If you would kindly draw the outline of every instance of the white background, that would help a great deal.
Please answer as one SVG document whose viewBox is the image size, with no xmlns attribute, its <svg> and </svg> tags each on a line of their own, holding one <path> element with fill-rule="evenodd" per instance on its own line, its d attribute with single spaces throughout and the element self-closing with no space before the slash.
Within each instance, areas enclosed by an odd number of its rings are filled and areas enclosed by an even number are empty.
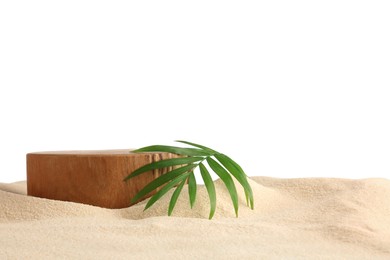
<svg viewBox="0 0 390 260">
<path fill-rule="evenodd" d="M 249 175 L 284 177 L 316 176 L 357 178 L 390 176 L 390 7 L 387 1 L 111 1 L 8 1 L 0 0 L 0 182 L 10 182 L 25 179 L 25 156 L 27 152 L 51 150 L 128 148 L 157 144 L 171 144 L 174 139 L 182 139 L 206 145 L 226 153 L 238 161 Z"/>
</svg>

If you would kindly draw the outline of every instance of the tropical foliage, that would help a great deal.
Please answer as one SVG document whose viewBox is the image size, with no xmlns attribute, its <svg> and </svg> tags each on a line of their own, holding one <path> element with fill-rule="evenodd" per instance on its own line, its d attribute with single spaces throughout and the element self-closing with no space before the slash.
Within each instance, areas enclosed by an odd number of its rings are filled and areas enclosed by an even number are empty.
<svg viewBox="0 0 390 260">
<path fill-rule="evenodd" d="M 245 173 L 238 164 L 226 155 L 204 146 L 185 141 L 176 141 L 192 146 L 191 148 L 159 145 L 148 146 L 132 151 L 136 153 L 149 152 L 166 152 L 180 155 L 182 157 L 162 160 L 151 163 L 139 168 L 126 177 L 124 182 L 139 175 L 152 170 L 173 167 L 173 169 L 157 178 L 148 184 L 132 198 L 132 204 L 159 187 L 163 187 L 153 195 L 147 203 L 144 210 L 150 207 L 170 190 L 175 187 L 175 189 L 170 200 L 168 211 L 168 215 L 171 215 L 180 194 L 185 184 L 188 183 L 189 200 L 191 208 L 193 207 L 196 199 L 197 185 L 194 173 L 194 170 L 199 169 L 202 178 L 209 196 L 210 202 L 210 207 L 209 220 L 213 217 L 216 207 L 216 193 L 214 183 L 209 171 L 205 165 L 207 163 L 211 170 L 218 175 L 228 189 L 232 201 L 236 216 L 238 216 L 238 194 L 232 176 L 236 179 L 244 189 L 247 204 L 252 210 L 254 207 L 254 202 L 252 190 Z"/>
</svg>

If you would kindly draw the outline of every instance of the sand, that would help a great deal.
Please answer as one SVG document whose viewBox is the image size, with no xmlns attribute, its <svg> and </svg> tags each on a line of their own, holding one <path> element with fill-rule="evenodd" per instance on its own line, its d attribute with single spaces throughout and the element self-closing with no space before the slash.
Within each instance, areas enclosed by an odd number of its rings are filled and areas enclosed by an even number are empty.
<svg viewBox="0 0 390 260">
<path fill-rule="evenodd" d="M 242 190 L 238 189 L 240 196 L 239 218 L 235 218 L 229 195 L 220 180 L 216 180 L 217 196 L 217 210 L 213 220 L 207 220 L 209 208 L 208 197 L 204 186 L 198 186 L 198 194 L 194 209 L 189 208 L 187 187 L 184 188 L 171 218 L 166 216 L 169 194 L 156 203 L 151 209 L 143 212 L 145 201 L 126 209 L 112 210 L 81 204 L 51 200 L 26 196 L 26 182 L 0 184 L 0 259 L 390 259 L 390 181 L 385 179 L 369 179 L 357 180 L 324 178 L 282 179 L 263 177 L 252 177 L 250 182 L 254 191 L 256 210 L 251 210 L 246 207 Z"/>
</svg>

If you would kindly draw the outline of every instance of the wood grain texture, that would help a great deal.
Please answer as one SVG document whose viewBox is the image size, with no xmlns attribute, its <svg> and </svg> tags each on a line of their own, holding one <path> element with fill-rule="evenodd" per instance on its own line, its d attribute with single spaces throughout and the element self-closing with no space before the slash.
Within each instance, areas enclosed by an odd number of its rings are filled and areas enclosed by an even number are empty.
<svg viewBox="0 0 390 260">
<path fill-rule="evenodd" d="M 156 178 L 170 170 L 168 169 L 156 170 L 144 173 L 125 182 L 123 180 L 125 177 L 136 169 L 142 166 L 158 160 L 177 157 L 177 155 L 166 153 L 131 153 L 130 150 L 102 150 L 98 151 L 67 151 L 27 153 L 27 189 L 28 195 L 45 198 L 82 203 L 108 208 L 124 208 L 131 205 L 130 200 L 146 185 Z M 141 199 L 141 201 L 155 193 L 154 192 Z"/>
</svg>

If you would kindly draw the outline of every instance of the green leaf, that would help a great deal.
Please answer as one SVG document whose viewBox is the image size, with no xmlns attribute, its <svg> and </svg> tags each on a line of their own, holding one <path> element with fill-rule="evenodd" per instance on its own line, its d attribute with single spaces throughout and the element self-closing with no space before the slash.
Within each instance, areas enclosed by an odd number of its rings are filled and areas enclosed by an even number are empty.
<svg viewBox="0 0 390 260">
<path fill-rule="evenodd" d="M 163 187 L 155 194 L 150 198 L 146 205 L 144 209 L 144 211 L 150 207 L 159 199 L 165 194 L 178 183 L 183 180 L 184 180 L 188 177 L 189 173 L 185 173 L 175 178 Z"/>
<path fill-rule="evenodd" d="M 154 146 L 149 146 L 137 149 L 131 152 L 137 153 L 142 152 L 165 152 L 177 154 L 181 155 L 194 156 L 206 156 L 210 155 L 210 152 L 194 148 L 186 148 L 169 146 L 161 145 L 152 145 Z"/>
<path fill-rule="evenodd" d="M 178 168 L 171 171 L 167 173 L 162 175 L 154 180 L 148 184 L 140 191 L 139 191 L 131 201 L 132 204 L 149 193 L 167 182 L 172 180 L 178 176 L 189 171 L 193 169 L 193 168 L 197 166 L 193 164 L 189 164 L 189 165 Z"/>
<path fill-rule="evenodd" d="M 209 218 L 210 220 L 213 216 L 215 212 L 216 206 L 216 195 L 214 183 L 206 167 L 201 163 L 199 165 L 202 178 L 203 178 L 207 191 L 209 195 L 210 201 L 210 209 Z"/>
<path fill-rule="evenodd" d="M 214 216 L 216 208 L 216 195 L 215 186 L 208 170 L 202 162 L 206 160 L 211 168 L 219 176 L 226 186 L 232 200 L 236 215 L 238 217 L 238 197 L 236 188 L 232 178 L 235 178 L 243 187 L 247 204 L 253 209 L 254 207 L 253 191 L 248 182 L 248 177 L 239 165 L 229 157 L 208 147 L 187 141 L 178 140 L 177 142 L 193 146 L 190 148 L 185 148 L 173 146 L 157 145 L 144 147 L 133 151 L 134 153 L 147 152 L 164 152 L 182 155 L 184 157 L 170 159 L 154 162 L 144 166 L 140 167 L 124 178 L 124 181 L 128 180 L 141 174 L 152 170 L 165 168 L 175 166 L 180 167 L 165 174 L 152 181 L 134 196 L 131 202 L 136 202 L 151 192 L 162 186 L 160 190 L 150 198 L 145 207 L 145 210 L 151 206 L 175 185 L 178 185 L 172 195 L 168 209 L 168 215 L 171 215 L 184 185 L 188 180 L 188 190 L 191 209 L 193 208 L 196 198 L 197 188 L 195 176 L 193 172 L 196 167 L 199 166 L 201 175 L 203 179 L 210 199 L 210 209 L 209 220 Z"/>
<path fill-rule="evenodd" d="M 245 174 L 240 166 L 224 154 L 216 154 L 215 157 L 237 180 L 242 186 L 243 186 L 246 198 L 247 204 L 248 206 L 248 198 L 249 200 L 251 209 L 253 209 L 254 205 L 253 192 Z"/>
<path fill-rule="evenodd" d="M 175 141 L 178 142 L 190 145 L 196 147 L 200 148 L 214 154 L 214 153 L 218 153 L 218 152 L 212 149 L 205 146 L 201 145 L 186 141 L 178 140 Z"/>
<path fill-rule="evenodd" d="M 230 161 L 222 154 L 216 154 L 214 156 L 238 181 L 244 189 L 245 195 L 246 205 L 249 206 L 249 198 L 252 191 L 250 187 L 248 182 L 247 182 L 245 174 L 243 176 L 242 174 L 236 167 L 232 165 Z M 248 187 L 249 185 L 249 189 Z"/>
<path fill-rule="evenodd" d="M 172 195 L 169 205 L 168 214 L 168 216 L 172 216 L 171 215 L 176 203 L 179 196 L 186 181 L 186 179 L 184 179 L 176 188 L 173 194 Z"/>
<path fill-rule="evenodd" d="M 137 176 L 145 172 L 151 171 L 151 170 L 164 168 L 177 165 L 189 164 L 195 162 L 200 161 L 204 159 L 203 157 L 184 157 L 182 158 L 176 158 L 157 161 L 146 165 L 139 168 L 126 177 L 124 180 L 125 181 Z"/>
<path fill-rule="evenodd" d="M 224 156 L 244 175 L 247 177 L 248 177 L 243 170 L 239 164 L 237 163 L 232 159 L 226 155 L 222 155 Z M 254 204 L 253 193 L 252 195 L 252 200 L 250 201 L 251 203 L 251 209 L 254 209 Z"/>
<path fill-rule="evenodd" d="M 189 176 L 188 181 L 188 187 L 189 197 L 191 209 L 192 209 L 195 202 L 196 197 L 197 187 L 195 176 L 193 172 L 194 171 L 192 171 Z"/>
<path fill-rule="evenodd" d="M 230 175 L 219 163 L 212 159 L 213 158 L 207 157 L 207 161 L 212 170 L 218 175 L 225 184 L 230 194 L 232 200 L 236 215 L 237 218 L 238 216 L 238 197 L 236 188 L 234 184 L 233 180 Z"/>
</svg>

